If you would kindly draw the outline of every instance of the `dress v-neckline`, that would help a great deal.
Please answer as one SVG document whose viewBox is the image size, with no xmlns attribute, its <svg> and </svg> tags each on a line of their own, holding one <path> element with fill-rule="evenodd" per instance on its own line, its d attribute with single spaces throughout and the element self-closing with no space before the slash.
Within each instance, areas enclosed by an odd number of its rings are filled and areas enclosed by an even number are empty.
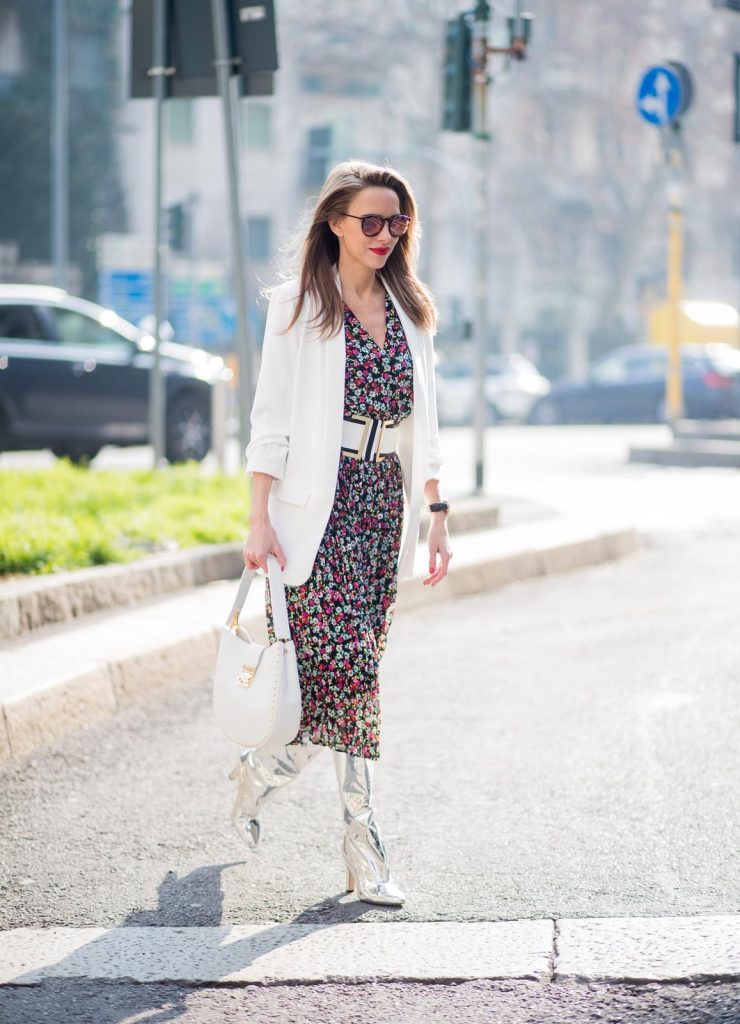
<svg viewBox="0 0 740 1024">
<path fill-rule="evenodd" d="M 385 352 L 388 346 L 388 319 L 389 317 L 388 302 L 389 297 L 386 289 L 384 301 L 384 311 L 385 329 L 384 342 L 382 346 L 374 339 L 365 325 L 360 320 L 348 304 L 344 303 L 345 307 L 351 314 L 357 322 L 359 326 L 373 346 L 381 352 Z"/>
</svg>

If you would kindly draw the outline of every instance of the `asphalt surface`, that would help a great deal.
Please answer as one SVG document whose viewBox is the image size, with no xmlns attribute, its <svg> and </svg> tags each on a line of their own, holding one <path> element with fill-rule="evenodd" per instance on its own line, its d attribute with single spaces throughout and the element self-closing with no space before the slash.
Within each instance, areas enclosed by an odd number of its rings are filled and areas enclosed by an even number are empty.
<svg viewBox="0 0 740 1024">
<path fill-rule="evenodd" d="M 737 680 L 740 667 L 736 630 L 740 577 L 727 569 L 737 562 L 736 536 L 674 538 L 615 563 L 514 586 L 396 617 L 384 662 L 381 758 L 377 772 L 377 805 L 394 872 L 410 898 L 399 911 L 369 907 L 343 895 L 340 808 L 330 755 L 324 754 L 263 813 L 264 839 L 257 855 L 243 848 L 227 822 L 233 785 L 225 778 L 235 755 L 212 721 L 206 682 L 152 700 L 2 773 L 0 780 L 1 927 L 123 924 L 178 925 L 343 920 L 510 920 L 520 918 L 737 913 L 739 908 L 736 850 L 740 849 Z"/>
<path fill-rule="evenodd" d="M 91 984 L 84 982 L 51 982 L 32 990 L 0 989 L 0 1020 L 5 1024 L 41 1024 L 72 1021 L 76 1024 L 131 1024 L 176 1021 L 180 1024 L 221 1024 L 227 1022 L 258 1024 L 312 1024 L 331 1021 L 343 1024 L 384 1024 L 389 1021 L 405 1024 L 478 1024 L 492 1020 L 514 1024 L 571 1024 L 575 1021 L 591 1021 L 603 1024 L 736 1024 L 740 1018 L 738 988 L 731 985 L 622 985 L 546 984 L 524 981 L 477 981 L 451 985 L 399 984 L 334 985 L 189 989 L 172 985 Z"/>
<path fill-rule="evenodd" d="M 499 456 L 499 487 L 562 511 L 592 499 L 632 514 L 647 534 L 647 547 L 624 560 L 399 615 L 393 624 L 384 661 L 381 759 L 377 771 L 377 806 L 394 873 L 409 897 L 400 911 L 370 907 L 343 893 L 340 805 L 328 752 L 264 811 L 260 853 L 245 851 L 227 823 L 233 785 L 225 778 L 237 752 L 212 723 L 208 682 L 157 697 L 0 774 L 0 928 L 93 925 L 187 926 L 277 922 L 458 921 L 740 913 L 736 850 L 740 849 L 737 679 L 740 668 L 737 634 L 740 477 L 730 471 L 667 471 L 631 466 L 616 474 L 617 447 L 599 447 L 615 435 L 588 433 L 589 454 L 559 458 L 554 433 L 540 432 L 535 462 L 520 465 L 515 444 Z M 581 984 L 556 982 L 397 983 L 224 987 L 49 981 L 34 988 L 0 988 L 0 1022 L 35 1021 L 292 1021 L 469 1021 L 730 1024 L 740 1021 L 740 987 L 736 984 Z"/>
</svg>

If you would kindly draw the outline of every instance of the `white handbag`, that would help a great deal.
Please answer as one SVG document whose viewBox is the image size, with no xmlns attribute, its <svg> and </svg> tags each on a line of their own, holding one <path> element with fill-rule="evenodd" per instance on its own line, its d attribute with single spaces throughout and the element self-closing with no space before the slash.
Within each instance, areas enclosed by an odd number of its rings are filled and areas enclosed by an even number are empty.
<svg viewBox="0 0 740 1024">
<path fill-rule="evenodd" d="M 264 645 L 254 642 L 238 620 L 256 571 L 245 569 L 226 625 L 221 634 L 213 681 L 213 707 L 217 723 L 228 737 L 243 747 L 257 748 L 289 743 L 296 737 L 301 721 L 301 696 L 295 645 L 291 638 L 282 572 L 275 556 L 270 554 L 267 558 L 276 643 Z"/>
</svg>

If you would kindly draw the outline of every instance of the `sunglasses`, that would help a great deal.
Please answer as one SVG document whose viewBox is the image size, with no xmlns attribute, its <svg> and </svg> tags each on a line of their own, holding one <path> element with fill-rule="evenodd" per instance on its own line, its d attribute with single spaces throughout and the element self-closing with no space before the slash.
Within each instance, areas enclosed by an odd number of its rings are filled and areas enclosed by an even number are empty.
<svg viewBox="0 0 740 1024">
<path fill-rule="evenodd" d="M 385 218 L 379 215 L 372 214 L 364 215 L 353 215 L 348 213 L 344 215 L 361 221 L 361 228 L 364 235 L 371 237 L 378 235 L 387 221 L 390 234 L 394 237 L 398 237 L 406 233 L 411 219 L 410 216 L 400 214 Z"/>
</svg>

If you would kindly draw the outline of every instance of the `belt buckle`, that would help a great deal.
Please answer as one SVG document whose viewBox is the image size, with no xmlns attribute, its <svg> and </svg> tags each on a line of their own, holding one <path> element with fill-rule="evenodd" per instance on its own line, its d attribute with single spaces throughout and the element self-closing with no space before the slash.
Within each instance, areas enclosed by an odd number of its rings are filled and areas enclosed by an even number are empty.
<svg viewBox="0 0 740 1024">
<path fill-rule="evenodd" d="M 378 463 L 382 460 L 383 456 L 380 451 L 383 436 L 386 426 L 386 420 L 380 420 L 380 429 L 378 433 L 376 450 L 372 461 Z"/>
<path fill-rule="evenodd" d="M 355 457 L 359 460 L 364 460 L 364 450 L 372 419 L 371 416 L 364 414 L 355 414 L 356 418 L 364 420 L 364 425 L 358 447 L 357 453 Z"/>
<path fill-rule="evenodd" d="M 345 455 L 358 460 L 379 463 L 385 457 L 380 450 L 386 427 L 391 421 L 387 421 L 365 414 L 352 413 L 352 418 L 356 420 L 361 420 L 364 424 L 358 447 L 356 452 L 343 450 Z M 373 449 L 373 453 L 367 458 L 365 458 L 364 452 L 371 424 L 374 421 L 380 424 L 380 429 L 377 436 L 374 440 Z"/>
<path fill-rule="evenodd" d="M 356 460 L 363 459 L 362 451 L 363 452 L 369 429 L 371 417 L 364 414 L 352 413 L 352 419 L 364 421 L 364 425 L 359 444 L 358 442 L 357 451 L 348 450 L 343 448 L 343 454 Z"/>
</svg>

